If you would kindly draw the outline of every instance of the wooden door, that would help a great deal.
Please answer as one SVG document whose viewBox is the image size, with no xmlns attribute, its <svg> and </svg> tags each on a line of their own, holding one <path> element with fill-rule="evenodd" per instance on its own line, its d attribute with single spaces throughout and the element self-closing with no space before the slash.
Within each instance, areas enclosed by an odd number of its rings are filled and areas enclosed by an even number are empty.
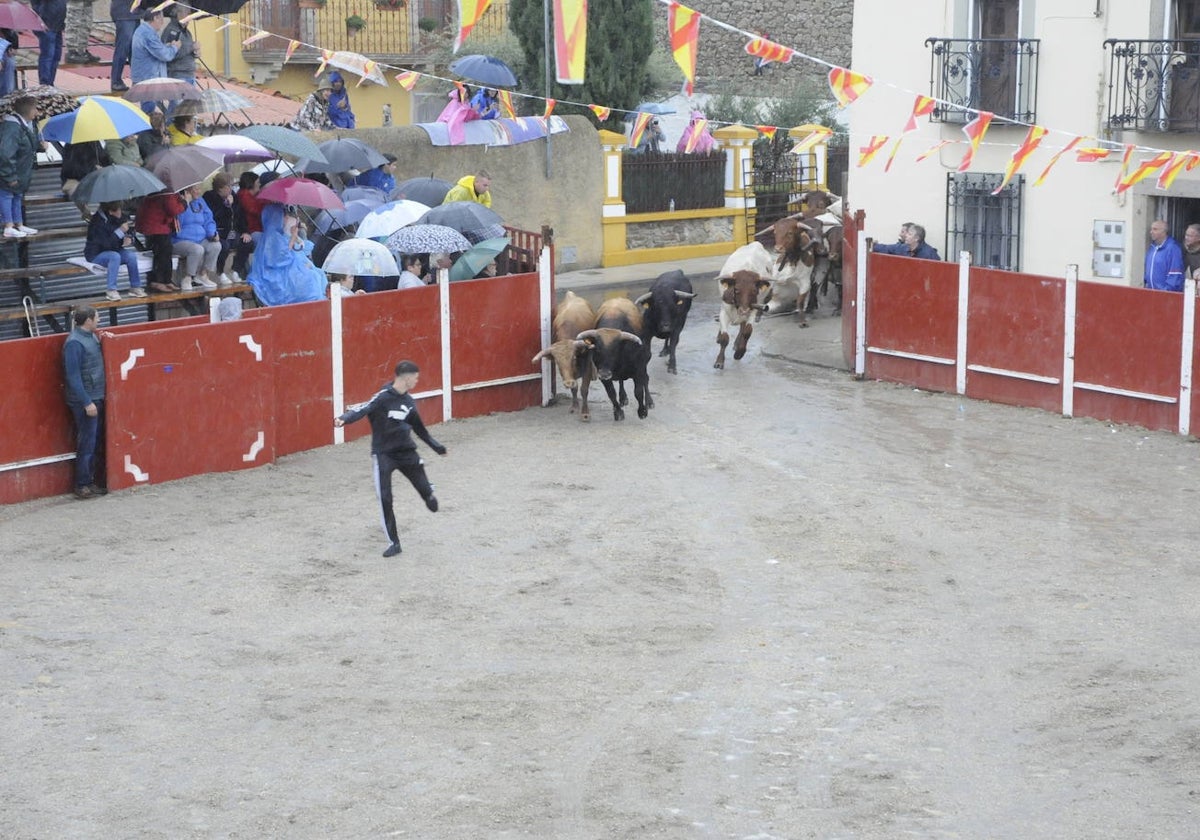
<svg viewBox="0 0 1200 840">
<path fill-rule="evenodd" d="M 1014 115 L 1016 106 L 1016 90 L 1018 75 L 1018 50 L 1015 42 L 1019 35 L 1020 0 L 976 0 L 976 18 L 979 38 L 984 41 L 980 45 L 980 58 L 977 75 L 978 109 L 994 112 L 999 117 Z"/>
</svg>

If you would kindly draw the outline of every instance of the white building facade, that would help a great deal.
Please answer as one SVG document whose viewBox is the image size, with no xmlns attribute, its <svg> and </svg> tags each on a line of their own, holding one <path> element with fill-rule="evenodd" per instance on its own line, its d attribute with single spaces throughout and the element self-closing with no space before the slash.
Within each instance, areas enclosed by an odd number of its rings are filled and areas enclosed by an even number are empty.
<svg viewBox="0 0 1200 840">
<path fill-rule="evenodd" d="M 900 222 L 915 221 L 927 228 L 927 241 L 951 261 L 967 250 L 975 264 L 1055 276 L 1077 264 L 1080 278 L 1140 286 L 1149 223 L 1162 218 L 1180 243 L 1188 223 L 1200 223 L 1200 167 L 1180 173 L 1169 190 L 1158 189 L 1154 175 L 1119 195 L 1114 192 L 1126 143 L 1136 145 L 1130 169 L 1159 150 L 1200 151 L 1200 0 L 912 0 L 904 5 L 879 0 L 855 0 L 852 70 L 873 77 L 875 84 L 847 109 L 851 132 L 849 205 L 867 212 L 867 231 L 880 241 L 893 241 Z M 963 127 L 977 110 L 996 114 L 969 170 L 957 172 L 967 147 L 963 142 L 947 145 L 920 163 L 915 159 L 942 140 L 964 141 Z M 991 195 L 1031 123 L 1050 131 L 1002 193 Z M 1113 149 L 1102 162 L 1079 163 L 1073 150 L 1063 155 L 1042 186 L 1032 186 L 1054 153 L 1081 134 L 1087 137 L 1078 146 Z M 944 100 L 905 137 L 890 171 L 885 174 L 884 164 L 912 111 L 916 93 Z M 858 169 L 858 149 L 880 134 L 892 138 L 870 163 Z"/>
</svg>

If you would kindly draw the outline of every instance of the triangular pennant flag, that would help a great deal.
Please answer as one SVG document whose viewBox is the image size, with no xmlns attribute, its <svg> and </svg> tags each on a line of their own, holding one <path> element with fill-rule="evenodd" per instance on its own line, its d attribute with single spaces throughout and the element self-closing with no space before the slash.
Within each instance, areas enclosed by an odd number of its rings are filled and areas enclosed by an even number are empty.
<svg viewBox="0 0 1200 840">
<path fill-rule="evenodd" d="M 693 152 L 699 140 L 703 134 L 707 126 L 708 120 L 704 118 L 697 118 L 694 122 L 689 136 L 685 145 L 684 153 L 689 154 Z"/>
<path fill-rule="evenodd" d="M 744 48 L 746 53 L 769 62 L 789 63 L 794 54 L 794 50 L 763 38 L 754 38 Z"/>
<path fill-rule="evenodd" d="M 825 126 L 814 124 L 805 124 L 796 128 L 809 132 L 790 150 L 797 155 L 808 151 L 813 147 L 826 140 L 833 134 L 833 130 Z"/>
<path fill-rule="evenodd" d="M 903 134 L 899 137 L 898 137 L 893 145 L 890 153 L 884 167 L 885 173 L 890 171 L 892 165 L 903 140 Z"/>
<path fill-rule="evenodd" d="M 314 77 L 319 77 L 326 67 L 328 63 L 333 57 L 333 51 L 324 48 L 321 52 L 321 56 L 319 64 L 314 74 Z"/>
<path fill-rule="evenodd" d="M 1128 172 L 1129 165 L 1136 148 L 1133 144 L 1126 144 L 1125 146 L 1120 169 L 1113 190 L 1119 193 L 1121 184 Z"/>
<path fill-rule="evenodd" d="M 634 120 L 630 136 L 629 148 L 636 148 L 640 142 L 644 133 L 652 118 L 651 114 L 643 112 L 638 112 Z"/>
<path fill-rule="evenodd" d="M 377 66 L 373 60 L 367 60 L 364 64 L 362 74 L 359 80 L 356 84 L 356 87 L 360 87 L 374 72 Z"/>
<path fill-rule="evenodd" d="M 594 104 L 589 104 L 588 107 L 600 121 L 608 120 L 611 115 L 611 109 L 607 107 Z"/>
<path fill-rule="evenodd" d="M 1171 159 L 1173 153 L 1164 151 L 1140 163 L 1136 169 L 1125 177 L 1118 183 L 1116 191 L 1118 195 L 1123 193 L 1153 173 L 1164 167 Z"/>
<path fill-rule="evenodd" d="M 543 120 L 550 117 L 554 110 L 557 100 L 553 98 L 549 98 L 545 100 L 546 104 L 543 116 Z"/>
<path fill-rule="evenodd" d="M 219 32 L 229 28 L 235 25 L 235 22 L 231 20 L 225 19 L 225 23 L 215 29 L 214 32 Z"/>
<path fill-rule="evenodd" d="M 1003 190 L 1040 143 L 1048 130 L 1035 125 L 1030 127 L 1020 147 L 1015 151 L 1006 167 L 1005 173 L 1001 183 L 991 194 L 996 196 Z"/>
<path fill-rule="evenodd" d="M 755 129 L 769 140 L 774 140 L 778 128 L 775 126 L 761 125 L 757 125 Z"/>
<path fill-rule="evenodd" d="M 130 11 L 132 12 L 137 10 L 141 4 L 141 0 L 134 0 L 130 7 Z"/>
<path fill-rule="evenodd" d="M 1071 150 L 1086 138 L 1082 135 L 1076 137 L 1069 143 L 1053 155 L 1045 168 L 1033 184 L 1034 187 L 1039 186 L 1043 183 L 1050 171 L 1056 164 L 1063 154 Z"/>
<path fill-rule="evenodd" d="M 863 93 L 872 86 L 873 80 L 869 77 L 841 67 L 835 67 L 829 71 L 828 78 L 831 91 L 839 103 L 840 107 L 844 108 L 851 104 Z"/>
<path fill-rule="evenodd" d="M 693 93 L 697 59 L 699 31 L 701 16 L 695 11 L 676 2 L 668 2 L 668 30 L 672 56 L 685 77 L 684 92 L 690 97 Z"/>
<path fill-rule="evenodd" d="M 1188 163 L 1190 159 L 1199 157 L 1196 152 L 1189 151 L 1173 154 L 1171 160 L 1161 169 L 1155 186 L 1161 190 L 1169 189 L 1175 179 Z"/>
<path fill-rule="evenodd" d="M 515 112 L 510 91 L 502 89 L 497 92 L 497 97 L 502 107 L 502 116 L 506 118 L 515 118 Z"/>
<path fill-rule="evenodd" d="M 301 44 L 299 40 L 291 40 L 288 45 L 285 52 L 285 63 L 290 59 L 296 50 Z"/>
<path fill-rule="evenodd" d="M 251 44 L 269 37 L 271 37 L 272 33 L 268 31 L 260 31 L 242 41 L 242 45 L 245 46 Z"/>
<path fill-rule="evenodd" d="M 973 120 L 963 127 L 962 131 L 967 138 L 969 147 L 960 164 L 957 171 L 964 172 L 968 170 L 973 162 L 974 157 L 983 138 L 986 133 L 994 114 L 990 112 L 983 111 Z"/>
<path fill-rule="evenodd" d="M 453 46 L 453 52 L 457 53 L 469 36 L 471 31 L 489 7 L 491 0 L 457 0 L 459 27 Z"/>
<path fill-rule="evenodd" d="M 421 74 L 415 71 L 403 71 L 395 76 L 396 82 L 406 91 L 411 92 L 415 87 Z"/>
<path fill-rule="evenodd" d="M 192 13 L 180 19 L 180 24 L 186 24 L 209 15 L 211 13 L 201 10 Z"/>
<path fill-rule="evenodd" d="M 946 146 L 958 142 L 958 141 L 944 139 L 936 143 L 923 153 L 916 158 L 917 163 L 922 162 L 933 155 Z"/>
<path fill-rule="evenodd" d="M 918 130 L 918 118 L 928 116 L 934 109 L 936 102 L 933 98 L 921 95 L 917 95 L 912 112 L 904 128 L 902 133 L 906 134 Z"/>
<path fill-rule="evenodd" d="M 873 135 L 866 146 L 860 147 L 860 154 L 858 162 L 858 167 L 863 167 L 870 162 L 882 147 L 886 144 L 889 139 L 888 135 Z"/>
<path fill-rule="evenodd" d="M 556 71 L 556 81 L 561 84 L 582 84 L 584 80 L 587 28 L 587 0 L 553 0 L 554 40 Z"/>
<path fill-rule="evenodd" d="M 1113 150 L 1097 147 L 1081 147 L 1076 152 L 1076 161 L 1080 163 L 1087 163 L 1099 161 L 1108 158 L 1111 154 Z"/>
<path fill-rule="evenodd" d="M 163 0 L 165 1 L 160 3 L 151 9 L 151 11 L 160 12 L 164 10 L 175 3 L 177 0 Z"/>
</svg>

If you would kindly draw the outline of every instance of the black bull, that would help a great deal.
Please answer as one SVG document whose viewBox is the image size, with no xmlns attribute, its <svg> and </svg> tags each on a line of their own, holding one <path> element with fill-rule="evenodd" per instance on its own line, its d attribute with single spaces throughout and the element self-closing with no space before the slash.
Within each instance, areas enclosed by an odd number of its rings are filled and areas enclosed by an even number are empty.
<svg viewBox="0 0 1200 840">
<path fill-rule="evenodd" d="M 602 381 L 613 408 L 614 421 L 624 420 L 624 413 L 614 383 L 622 383 L 626 379 L 633 379 L 639 418 L 646 418 L 651 405 L 648 381 L 649 339 L 643 337 L 644 323 L 641 309 L 627 298 L 614 298 L 603 302 L 598 310 L 596 328 L 579 333 L 577 340 L 587 342 L 595 375 Z M 588 392 L 591 376 L 590 368 L 583 380 L 581 391 L 581 419 L 589 419 Z"/>
<path fill-rule="evenodd" d="M 682 271 L 677 269 L 660 275 L 653 283 L 648 293 L 638 298 L 635 303 L 643 308 L 643 315 L 645 322 L 645 337 L 647 341 L 652 338 L 664 338 L 664 345 L 659 355 L 668 357 L 667 371 L 676 374 L 676 349 L 695 295 L 690 280 Z"/>
</svg>

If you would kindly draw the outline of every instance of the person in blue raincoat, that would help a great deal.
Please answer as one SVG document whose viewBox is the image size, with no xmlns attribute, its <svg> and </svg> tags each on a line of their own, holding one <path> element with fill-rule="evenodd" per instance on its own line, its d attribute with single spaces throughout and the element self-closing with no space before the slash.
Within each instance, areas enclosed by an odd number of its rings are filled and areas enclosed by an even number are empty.
<svg viewBox="0 0 1200 840">
<path fill-rule="evenodd" d="M 470 106 L 479 116 L 479 118 L 485 120 L 498 118 L 500 114 L 499 100 L 496 89 L 480 88 L 471 99 Z"/>
<path fill-rule="evenodd" d="M 329 74 L 329 82 L 332 88 L 328 101 L 328 115 L 335 128 L 355 129 L 356 121 L 345 86 L 345 81 L 341 74 L 335 71 Z"/>
<path fill-rule="evenodd" d="M 327 282 L 324 272 L 314 266 L 309 256 L 311 245 L 300 234 L 298 218 L 287 211 L 283 205 L 271 202 L 262 209 L 263 232 L 255 251 L 253 263 L 246 279 L 253 288 L 258 299 L 267 306 L 320 300 L 324 299 Z"/>
</svg>

